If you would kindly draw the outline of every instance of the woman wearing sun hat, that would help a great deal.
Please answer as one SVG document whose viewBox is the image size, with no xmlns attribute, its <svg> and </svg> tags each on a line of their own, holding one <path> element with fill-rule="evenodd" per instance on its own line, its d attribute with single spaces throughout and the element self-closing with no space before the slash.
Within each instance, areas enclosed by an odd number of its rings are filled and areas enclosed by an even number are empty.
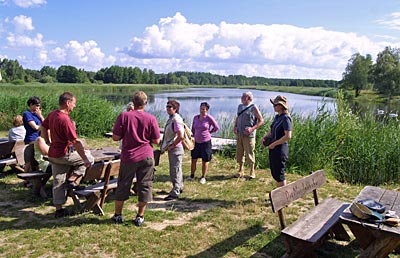
<svg viewBox="0 0 400 258">
<path fill-rule="evenodd" d="M 272 143 L 268 145 L 269 151 L 269 161 L 270 165 L 271 173 L 273 177 L 276 181 L 278 187 L 286 185 L 285 174 L 285 164 L 288 157 L 288 142 L 292 136 L 292 120 L 288 111 L 288 106 L 286 97 L 278 95 L 275 99 L 270 99 L 270 102 L 273 104 L 274 110 L 277 113 L 271 125 L 271 130 L 267 133 L 266 138 L 268 136 L 272 138 Z"/>
</svg>

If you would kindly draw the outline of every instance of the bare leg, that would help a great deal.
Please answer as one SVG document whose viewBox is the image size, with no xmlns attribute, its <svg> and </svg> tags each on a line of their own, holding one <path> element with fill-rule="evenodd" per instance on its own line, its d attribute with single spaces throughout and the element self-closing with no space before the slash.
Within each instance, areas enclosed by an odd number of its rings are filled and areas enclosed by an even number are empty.
<svg viewBox="0 0 400 258">
<path fill-rule="evenodd" d="M 115 214 L 120 215 L 122 214 L 123 204 L 124 206 L 124 201 L 117 201 L 116 199 L 115 204 Z"/>
<path fill-rule="evenodd" d="M 191 173 L 190 177 L 194 178 L 195 173 L 197 166 L 197 159 L 192 159 L 191 162 Z"/>
<path fill-rule="evenodd" d="M 147 202 L 139 202 L 138 205 L 138 211 L 137 215 L 141 217 L 143 217 L 144 216 L 144 212 L 147 205 Z"/>
<path fill-rule="evenodd" d="M 283 180 L 285 181 L 277 182 L 277 187 L 285 186 L 286 184 L 286 180 Z"/>
<path fill-rule="evenodd" d="M 206 172 L 207 174 L 209 162 L 204 162 L 203 160 L 202 165 L 202 177 L 206 178 L 204 177 L 206 177 Z"/>
</svg>

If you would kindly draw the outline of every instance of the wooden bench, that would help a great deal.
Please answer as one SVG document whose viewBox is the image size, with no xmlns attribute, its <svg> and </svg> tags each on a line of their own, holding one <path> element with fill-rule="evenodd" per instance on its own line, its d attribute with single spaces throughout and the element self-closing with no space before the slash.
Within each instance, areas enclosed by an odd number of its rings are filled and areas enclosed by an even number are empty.
<svg viewBox="0 0 400 258">
<path fill-rule="evenodd" d="M 101 182 L 90 185 L 81 190 L 75 190 L 71 191 L 68 195 L 72 197 L 74 204 L 77 208 L 79 212 L 93 211 L 93 213 L 100 215 L 105 215 L 102 207 L 109 192 L 109 191 L 117 188 L 117 183 L 118 179 L 116 178 L 110 179 L 119 174 L 120 160 L 112 160 L 114 161 L 100 162 L 96 163 L 91 166 L 86 173 L 83 181 L 89 182 L 95 180 L 101 181 Z M 80 201 L 80 197 L 86 198 L 86 202 L 82 203 Z"/>
<path fill-rule="evenodd" d="M 23 180 L 30 182 L 32 185 L 34 194 L 42 197 L 47 199 L 47 195 L 44 189 L 45 185 L 52 175 L 51 173 L 48 173 L 40 171 L 37 171 L 33 172 L 21 173 L 17 174 L 17 177 Z"/>
<path fill-rule="evenodd" d="M 322 203 L 319 203 L 317 192 L 317 188 L 321 187 L 326 181 L 326 177 L 323 170 L 319 170 L 303 178 L 282 187 L 273 190 L 269 194 L 273 212 L 277 212 L 280 220 L 281 232 L 284 238 L 285 247 L 287 252 L 285 257 L 315 257 L 314 250 L 321 245 L 330 236 L 336 239 L 350 241 L 350 238 L 343 226 L 339 221 L 339 217 L 349 204 L 332 198 L 325 199 Z M 303 216 L 299 218 L 289 226 L 286 225 L 283 209 L 298 199 L 311 192 L 313 193 L 315 207 Z"/>
<path fill-rule="evenodd" d="M 12 165 L 17 164 L 16 158 L 12 156 L 13 152 L 14 144 L 15 146 L 15 141 L 3 141 L 5 142 L 0 142 L 0 172 L 2 172 L 6 165 Z"/>
</svg>

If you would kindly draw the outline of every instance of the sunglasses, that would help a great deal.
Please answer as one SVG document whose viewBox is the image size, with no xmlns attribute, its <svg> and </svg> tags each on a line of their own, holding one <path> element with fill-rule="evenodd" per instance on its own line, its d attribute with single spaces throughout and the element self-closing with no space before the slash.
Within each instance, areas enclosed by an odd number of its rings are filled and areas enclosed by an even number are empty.
<svg viewBox="0 0 400 258">
<path fill-rule="evenodd" d="M 166 108 L 173 108 L 173 106 L 171 105 L 166 105 Z"/>
</svg>

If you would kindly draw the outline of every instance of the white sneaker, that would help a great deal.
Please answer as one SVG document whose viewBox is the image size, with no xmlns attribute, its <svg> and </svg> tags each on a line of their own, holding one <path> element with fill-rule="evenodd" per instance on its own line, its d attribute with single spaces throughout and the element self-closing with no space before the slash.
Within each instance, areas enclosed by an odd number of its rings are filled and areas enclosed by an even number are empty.
<svg viewBox="0 0 400 258">
<path fill-rule="evenodd" d="M 200 184 L 205 184 L 206 182 L 206 178 L 202 177 L 200 180 Z"/>
</svg>

